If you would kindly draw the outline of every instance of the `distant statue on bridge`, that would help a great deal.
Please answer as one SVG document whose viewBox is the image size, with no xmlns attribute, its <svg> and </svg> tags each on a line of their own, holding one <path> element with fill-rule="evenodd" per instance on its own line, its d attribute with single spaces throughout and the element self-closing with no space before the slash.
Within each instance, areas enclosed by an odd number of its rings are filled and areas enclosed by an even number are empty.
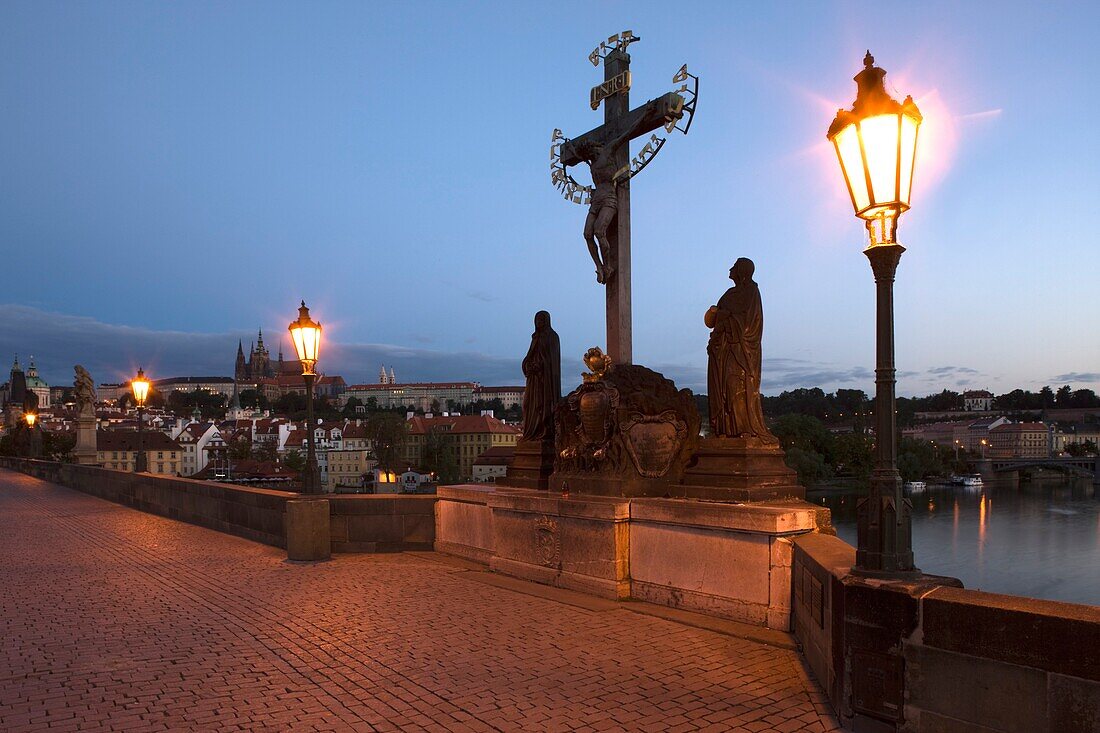
<svg viewBox="0 0 1100 733">
<path fill-rule="evenodd" d="M 78 409 L 78 414 L 83 415 L 94 416 L 96 395 L 94 380 L 84 367 L 77 364 L 74 368 L 75 373 L 74 386 L 74 394 Z"/>
<path fill-rule="evenodd" d="M 735 283 L 705 315 L 705 323 L 712 331 L 708 346 L 708 391 L 711 428 L 714 436 L 725 438 L 755 438 L 766 444 L 778 444 L 777 440 L 766 427 L 762 411 L 760 392 L 762 365 L 761 343 L 763 327 L 762 301 L 757 283 L 753 282 L 754 264 L 749 258 L 738 258 L 728 274 Z"/>
</svg>

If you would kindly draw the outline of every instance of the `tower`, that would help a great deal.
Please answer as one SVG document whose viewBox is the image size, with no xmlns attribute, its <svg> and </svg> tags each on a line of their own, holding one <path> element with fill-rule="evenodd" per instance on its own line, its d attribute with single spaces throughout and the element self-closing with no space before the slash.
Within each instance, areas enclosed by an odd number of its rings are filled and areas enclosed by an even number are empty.
<svg viewBox="0 0 1100 733">
<path fill-rule="evenodd" d="M 248 369 L 243 350 L 243 343 L 239 340 L 235 366 L 235 381 L 240 382 L 248 382 L 249 378 Z"/>
<path fill-rule="evenodd" d="M 389 384 L 388 379 L 384 365 L 380 365 L 379 382 L 381 384 Z"/>
<path fill-rule="evenodd" d="M 389 378 L 389 384 L 398 384 L 395 376 L 394 368 L 391 366 Z"/>
</svg>

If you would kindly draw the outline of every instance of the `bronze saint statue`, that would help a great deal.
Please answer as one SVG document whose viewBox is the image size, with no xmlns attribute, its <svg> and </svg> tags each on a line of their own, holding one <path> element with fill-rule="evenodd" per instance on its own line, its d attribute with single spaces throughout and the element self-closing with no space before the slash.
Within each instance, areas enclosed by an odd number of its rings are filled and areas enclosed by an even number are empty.
<svg viewBox="0 0 1100 733">
<path fill-rule="evenodd" d="M 523 403 L 524 429 L 522 439 L 526 441 L 552 441 L 554 437 L 554 410 L 561 398 L 560 350 L 559 337 L 551 327 L 550 314 L 546 311 L 539 311 L 534 318 L 535 329 L 533 333 L 529 350 L 522 363 L 522 368 L 526 381 Z"/>
<path fill-rule="evenodd" d="M 91 376 L 81 364 L 74 367 L 75 374 L 74 385 L 74 395 L 78 408 L 78 413 L 82 415 L 90 415 L 94 416 L 95 409 L 94 405 L 96 397 L 94 382 Z"/>
<path fill-rule="evenodd" d="M 757 283 L 752 278 L 755 264 L 747 258 L 739 258 L 730 270 L 729 277 L 735 283 L 705 315 L 705 323 L 712 331 L 708 345 L 708 390 L 711 426 L 714 437 L 758 439 L 765 444 L 777 444 L 777 439 L 767 430 L 762 411 L 760 393 L 762 354 L 761 341 L 763 326 L 762 302 Z"/>
</svg>

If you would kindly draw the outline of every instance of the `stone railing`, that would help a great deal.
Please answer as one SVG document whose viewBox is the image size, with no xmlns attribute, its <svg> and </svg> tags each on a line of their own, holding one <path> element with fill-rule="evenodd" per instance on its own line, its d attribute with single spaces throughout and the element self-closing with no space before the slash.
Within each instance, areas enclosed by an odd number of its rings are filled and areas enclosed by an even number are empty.
<svg viewBox="0 0 1100 733">
<path fill-rule="evenodd" d="M 191 523 L 278 547 L 286 547 L 286 502 L 299 496 L 295 493 L 108 469 L 91 466 L 13 458 L 0 458 L 0 465 L 64 486 L 139 510 Z M 431 549 L 434 541 L 434 496 L 368 495 L 325 495 L 329 501 L 331 547 L 333 552 L 380 552 Z"/>
<path fill-rule="evenodd" d="M 855 559 L 855 549 L 838 538 L 818 534 L 793 537 L 793 627 L 808 662 L 847 728 L 928 733 L 947 731 L 1030 733 L 1100 730 L 1100 608 L 962 589 L 956 579 L 926 576 L 917 582 L 887 582 L 854 577 L 848 572 Z"/>
</svg>

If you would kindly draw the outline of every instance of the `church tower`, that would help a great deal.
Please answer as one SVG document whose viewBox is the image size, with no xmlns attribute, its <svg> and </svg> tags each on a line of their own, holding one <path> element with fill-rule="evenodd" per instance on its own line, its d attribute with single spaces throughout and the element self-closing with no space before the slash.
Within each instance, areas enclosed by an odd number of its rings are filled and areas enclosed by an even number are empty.
<svg viewBox="0 0 1100 733">
<path fill-rule="evenodd" d="M 239 339 L 238 349 L 235 366 L 235 382 L 250 382 L 248 369 L 243 350 L 243 344 Z"/>
<path fill-rule="evenodd" d="M 380 366 L 379 379 L 379 384 L 389 384 L 388 379 L 385 368 L 384 364 Z"/>
<path fill-rule="evenodd" d="M 393 385 L 398 383 L 395 376 L 394 368 L 391 366 L 389 378 L 389 384 Z"/>
</svg>

